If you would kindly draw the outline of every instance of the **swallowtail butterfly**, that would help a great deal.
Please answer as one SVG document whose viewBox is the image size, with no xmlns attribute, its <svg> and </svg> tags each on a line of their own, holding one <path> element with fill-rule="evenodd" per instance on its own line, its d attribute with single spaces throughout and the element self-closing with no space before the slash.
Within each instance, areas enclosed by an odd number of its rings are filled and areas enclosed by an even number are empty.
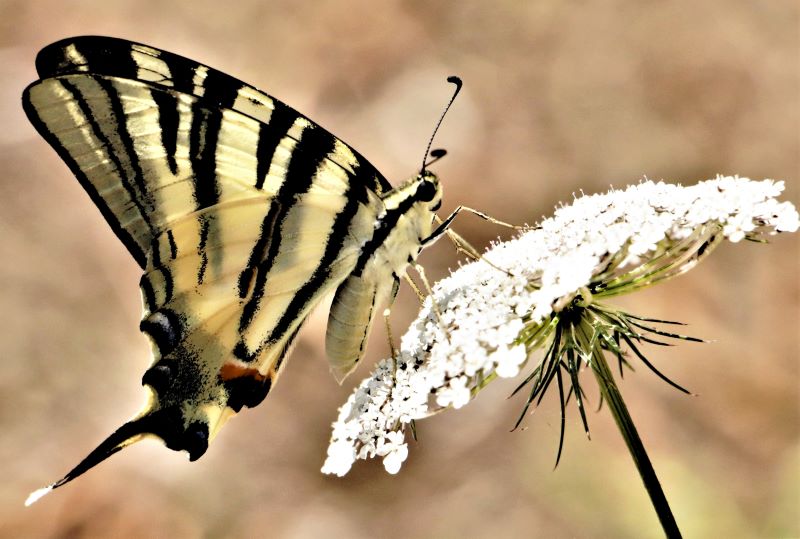
<svg viewBox="0 0 800 539">
<path fill-rule="evenodd" d="M 275 383 L 300 326 L 326 293 L 336 290 L 327 328 L 326 345 L 333 374 L 341 381 L 363 356 L 366 338 L 379 306 L 393 299 L 400 277 L 423 248 L 442 235 L 455 213 L 434 229 L 434 216 L 443 195 L 437 176 L 425 169 L 395 189 L 361 154 L 284 103 L 230 76 L 180 56 L 132 42 L 106 37 L 75 37 L 56 42 L 40 51 L 35 62 L 40 78 L 24 91 L 22 102 L 30 121 L 70 168 L 143 271 L 140 283 L 144 310 L 140 328 L 151 340 L 153 360 L 142 379 L 148 395 L 143 409 L 113 433 L 62 479 L 32 494 L 27 503 L 68 482 L 126 446 L 147 437 L 158 437 L 172 450 L 186 450 L 191 461 L 200 458 L 226 421 L 245 407 L 258 406 Z"/>
</svg>

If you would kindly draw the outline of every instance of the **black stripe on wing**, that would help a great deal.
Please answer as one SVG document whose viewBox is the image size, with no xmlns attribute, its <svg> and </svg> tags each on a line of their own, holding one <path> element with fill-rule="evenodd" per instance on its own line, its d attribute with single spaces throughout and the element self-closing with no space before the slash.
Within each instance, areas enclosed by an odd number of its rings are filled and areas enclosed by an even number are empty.
<svg viewBox="0 0 800 539">
<path fill-rule="evenodd" d="M 99 77 L 94 79 L 107 95 L 108 101 L 112 115 L 114 132 L 122 145 L 123 154 L 127 160 L 127 164 L 114 152 L 109 152 L 116 164 L 124 184 L 129 191 L 134 187 L 137 194 L 131 193 L 131 197 L 153 233 L 155 229 L 149 221 L 148 217 L 154 210 L 151 200 L 152 198 L 145 180 L 145 175 L 140 163 L 138 152 L 136 151 L 134 141 L 131 135 L 123 106 L 121 97 L 114 86 L 111 80 Z M 114 148 L 110 140 L 101 134 L 98 126 L 95 134 L 103 143 L 106 148 Z M 83 111 L 90 123 L 95 124 L 96 120 L 91 117 L 91 111 L 87 105 Z M 78 98 L 73 87 L 72 93 Z M 63 82 L 66 87 L 69 83 Z"/>
<path fill-rule="evenodd" d="M 38 83 L 34 82 L 26 89 L 23 95 L 23 108 L 32 124 L 47 142 L 51 145 L 77 178 L 92 200 L 99 209 L 114 232 L 126 247 L 140 267 L 145 268 L 147 261 L 147 253 L 129 230 L 125 229 L 104 198 L 81 168 L 77 161 L 65 147 L 56 135 L 50 131 L 46 124 L 42 121 L 36 108 L 29 98 L 29 89 Z M 109 150 L 113 147 L 100 126 L 95 119 L 88 104 L 77 87 L 67 81 L 61 81 L 63 88 L 70 94 L 80 110 L 93 134 L 104 146 L 109 149 L 108 154 L 110 159 L 123 178 L 122 183 L 130 198 L 148 228 L 153 229 L 152 224 L 147 221 L 147 213 L 133 186 L 119 157 Z"/>
<path fill-rule="evenodd" d="M 325 250 L 310 277 L 296 292 L 275 326 L 262 340 L 259 349 L 251 351 L 242 339 L 234 349 L 234 355 L 243 361 L 254 362 L 265 344 L 277 342 L 298 330 L 291 325 L 298 323 L 302 313 L 312 307 L 331 276 L 331 267 L 341 252 L 350 227 L 360 205 L 367 203 L 366 191 L 360 182 L 350 182 L 343 196 L 346 202 L 336 216 L 326 239 Z M 243 334 L 260 307 L 269 270 L 280 251 L 280 237 L 273 233 L 281 228 L 281 224 L 297 199 L 284 197 L 281 204 L 277 203 L 281 194 L 275 199 L 262 227 L 262 238 L 268 238 L 267 233 L 272 232 L 266 248 L 263 261 L 255 267 L 256 277 L 253 293 L 244 307 L 239 328 Z M 328 133 L 313 127 L 305 131 L 292 157 L 284 186 L 293 186 L 299 190 L 301 184 L 304 193 L 313 183 L 309 183 L 326 149 L 332 147 L 327 139 Z"/>
<path fill-rule="evenodd" d="M 178 102 L 175 94 L 166 92 L 152 92 L 152 96 L 158 108 L 161 143 L 166 154 L 167 164 L 170 171 L 173 175 L 177 175 L 178 169 L 176 158 L 179 121 Z"/>
<path fill-rule="evenodd" d="M 289 330 L 292 324 L 302 311 L 311 306 L 312 301 L 318 296 L 318 292 L 331 275 L 331 265 L 335 261 L 341 250 L 352 220 L 358 211 L 359 203 L 356 196 L 351 196 L 348 191 L 345 195 L 348 201 L 337 215 L 330 233 L 323 256 L 309 279 L 296 293 L 269 336 L 265 339 L 267 342 L 277 340 L 283 337 Z"/>
<path fill-rule="evenodd" d="M 291 109 L 276 100 L 274 112 L 271 116 L 269 126 L 262 124 L 259 132 L 256 157 L 257 155 L 256 189 L 263 188 L 274 154 L 280 142 L 288 133 L 297 118 L 297 114 Z M 263 260 L 270 245 L 272 238 L 276 235 L 277 209 L 280 205 L 281 196 L 286 199 L 287 186 L 285 182 L 276 197 L 271 201 L 269 209 L 266 213 L 259 230 L 259 237 L 250 255 L 247 266 L 243 271 L 239 280 L 239 296 L 242 300 L 247 296 L 254 277 L 257 264 Z"/>
<path fill-rule="evenodd" d="M 282 139 L 288 134 L 298 116 L 297 112 L 277 101 L 276 100 L 274 110 L 270 118 L 269 124 L 261 124 L 258 137 L 258 142 L 256 152 L 257 164 L 256 181 L 255 188 L 262 189 L 268 173 L 275 152 Z"/>
<path fill-rule="evenodd" d="M 228 88 L 228 92 L 220 103 L 221 109 L 205 109 L 198 100 L 192 108 L 192 119 L 189 137 L 189 152 L 193 173 L 194 194 L 197 210 L 213 206 L 219 202 L 220 195 L 217 174 L 217 147 L 222 123 L 223 109 L 230 107 L 235 99 L 235 89 Z M 201 232 L 198 250 L 202 260 L 197 277 L 197 283 L 202 285 L 207 267 L 208 257 L 205 248 L 210 233 L 218 234 L 213 218 L 203 215 L 201 219 Z"/>
<path fill-rule="evenodd" d="M 246 330 L 258 309 L 263 294 L 267 276 L 280 250 L 281 236 L 277 232 L 281 230 L 284 222 L 299 197 L 311 188 L 319 164 L 334 150 L 335 138 L 323 129 L 312 126 L 305 129 L 291 156 L 283 184 L 271 203 L 270 208 L 264 220 L 268 227 L 262 227 L 261 234 L 256 246 L 265 245 L 266 251 L 256 267 L 256 279 L 253 293 L 244 306 L 239 326 L 240 331 Z M 240 292 L 243 286 L 240 278 Z"/>
</svg>

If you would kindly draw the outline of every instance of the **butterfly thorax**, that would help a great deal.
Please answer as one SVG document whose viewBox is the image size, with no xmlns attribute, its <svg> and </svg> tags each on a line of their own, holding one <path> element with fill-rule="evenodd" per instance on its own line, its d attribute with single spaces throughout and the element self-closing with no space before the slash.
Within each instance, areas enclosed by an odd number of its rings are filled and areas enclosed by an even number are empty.
<svg viewBox="0 0 800 539">
<path fill-rule="evenodd" d="M 375 223 L 375 233 L 371 243 L 378 245 L 374 252 L 364 249 L 360 260 L 370 271 L 391 272 L 396 278 L 404 272 L 408 264 L 414 262 L 422 248 L 424 240 L 431 236 L 434 213 L 441 204 L 442 190 L 437 176 L 425 170 L 383 196 L 384 210 Z M 365 254 L 371 256 L 367 261 Z M 358 264 L 355 273 L 359 272 Z"/>
</svg>

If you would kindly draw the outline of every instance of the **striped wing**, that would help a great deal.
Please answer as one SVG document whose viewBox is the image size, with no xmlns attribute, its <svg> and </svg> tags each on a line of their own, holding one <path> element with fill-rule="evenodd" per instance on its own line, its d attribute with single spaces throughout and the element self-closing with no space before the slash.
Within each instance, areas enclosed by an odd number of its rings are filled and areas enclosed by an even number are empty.
<svg viewBox="0 0 800 539">
<path fill-rule="evenodd" d="M 380 195 L 391 188 L 384 178 L 363 158 L 343 142 L 281 102 L 225 74 L 176 55 L 112 38 L 88 37 L 61 41 L 42 50 L 36 60 L 41 79 L 27 88 L 22 101 L 31 121 L 73 171 L 144 272 L 141 284 L 146 309 L 142 327 L 154 339 L 156 360 L 180 349 L 184 355 L 200 354 L 208 375 L 220 373 L 232 349 L 239 363 L 228 371 L 232 379 L 247 370 L 241 365 L 257 367 L 258 375 L 275 377 L 277 366 L 306 315 L 324 292 L 338 285 L 354 267 L 361 243 L 372 235 L 374 222 L 381 208 Z"/>
<path fill-rule="evenodd" d="M 188 59 L 147 46 L 113 38 L 88 36 L 67 39 L 48 46 L 37 55 L 36 65 L 41 81 L 34 82 L 26 91 L 22 103 L 31 121 L 71 168 L 140 266 L 144 268 L 153 233 L 151 220 L 160 220 L 162 210 L 153 191 L 178 185 L 187 193 L 164 193 L 178 200 L 193 199 L 199 209 L 224 200 L 235 188 L 276 190 L 265 183 L 270 166 L 284 160 L 305 127 L 318 127 L 294 109 L 231 76 Z M 343 169 L 357 187 L 364 187 L 379 195 L 392 188 L 376 169 L 357 152 L 325 131 L 335 148 L 324 157 Z M 84 130 L 71 133 L 84 141 L 62 140 L 54 134 L 81 117 L 85 119 Z M 105 161 L 99 168 L 89 160 L 94 156 L 73 152 L 72 141 L 106 154 L 93 157 Z M 92 95 L 109 95 L 108 99 L 98 98 L 90 109 L 82 95 L 86 91 Z M 228 130 L 221 129 L 225 115 L 233 118 Z M 107 190 L 115 188 L 127 191 L 107 196 Z M 35 90 L 45 82 L 56 86 Z M 128 116 L 128 123 L 120 121 L 120 116 Z M 245 175 L 232 177 L 230 171 Z"/>
</svg>

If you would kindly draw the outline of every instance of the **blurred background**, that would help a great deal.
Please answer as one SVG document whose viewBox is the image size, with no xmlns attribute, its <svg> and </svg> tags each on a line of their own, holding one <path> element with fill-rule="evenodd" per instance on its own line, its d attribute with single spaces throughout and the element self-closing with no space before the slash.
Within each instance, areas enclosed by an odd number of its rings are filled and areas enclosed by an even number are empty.
<svg viewBox="0 0 800 539">
<path fill-rule="evenodd" d="M 516 382 L 495 382 L 467 407 L 423 422 L 400 475 L 388 476 L 380 464 L 359 462 L 343 480 L 321 475 L 331 423 L 353 386 L 388 349 L 381 325 L 373 331 L 367 363 L 341 388 L 331 379 L 324 356 L 325 309 L 313 315 L 278 385 L 264 403 L 231 421 L 203 458 L 196 463 L 155 443 L 138 444 L 26 510 L 21 504 L 29 492 L 60 477 L 141 406 L 140 379 L 149 362 L 149 347 L 138 329 L 140 307 L 137 267 L 71 174 L 23 116 L 19 95 L 35 76 L 34 54 L 47 43 L 72 35 L 99 34 L 128 38 L 188 56 L 248 81 L 297 108 L 354 146 L 395 184 L 416 172 L 434 124 L 453 89 L 444 78 L 458 73 L 466 84 L 435 141 L 450 152 L 435 168 L 445 184 L 445 213 L 460 202 L 514 223 L 535 222 L 577 191 L 593 193 L 651 178 L 691 184 L 719 173 L 786 180 L 785 199 L 800 203 L 800 10 L 793 0 L 448 2 L 351 0 L 347 2 L 247 1 L 184 1 L 0 0 L 0 280 L 0 338 L 4 348 L 0 364 L 0 537 L 414 537 L 660 537 L 660 527 L 623 442 L 606 410 L 588 415 L 593 439 L 586 440 L 576 409 L 571 409 L 564 456 L 554 472 L 560 416 L 553 394 L 520 431 L 509 432 L 524 401 L 506 398 Z M 681 527 L 687 537 L 787 537 L 800 535 L 800 358 L 799 237 L 783 235 L 767 246 L 748 243 L 724 246 L 689 275 L 619 301 L 638 314 L 687 322 L 687 332 L 714 342 L 646 350 L 659 369 L 700 396 L 684 397 L 641 367 L 620 385 Z M 444 240 L 421 257 L 432 278 L 444 276 L 460 259 Z M 455 228 L 480 248 L 507 231 L 465 215 Z M 398 336 L 416 311 L 415 297 L 404 288 L 393 313 Z"/>
</svg>

